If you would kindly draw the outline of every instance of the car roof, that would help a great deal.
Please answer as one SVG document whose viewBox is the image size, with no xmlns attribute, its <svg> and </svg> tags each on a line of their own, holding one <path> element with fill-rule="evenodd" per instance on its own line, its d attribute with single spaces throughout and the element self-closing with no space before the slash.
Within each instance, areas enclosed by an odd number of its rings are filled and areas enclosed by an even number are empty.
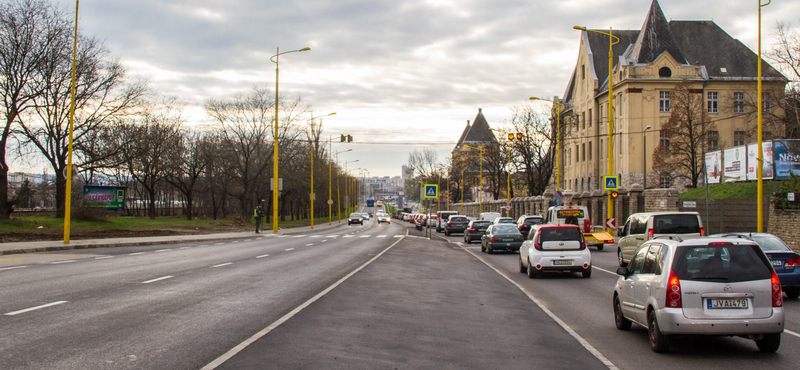
<svg viewBox="0 0 800 370">
<path fill-rule="evenodd" d="M 578 225 L 568 224 L 542 224 L 538 225 L 534 225 L 534 228 L 538 230 L 538 229 L 553 228 L 574 228 L 581 229 Z"/>
<path fill-rule="evenodd" d="M 734 239 L 730 237 L 719 237 L 709 236 L 707 237 L 693 238 L 685 240 L 661 238 L 653 239 L 646 242 L 646 244 L 651 244 L 655 242 L 681 247 L 684 246 L 692 246 L 692 247 L 708 245 L 712 243 L 730 243 L 736 245 L 758 245 L 756 242 L 748 239 Z"/>
<path fill-rule="evenodd" d="M 654 216 L 665 215 L 684 214 L 695 215 L 699 216 L 699 213 L 694 211 L 664 211 L 660 212 L 643 212 L 631 214 L 629 217 L 634 216 Z"/>
</svg>

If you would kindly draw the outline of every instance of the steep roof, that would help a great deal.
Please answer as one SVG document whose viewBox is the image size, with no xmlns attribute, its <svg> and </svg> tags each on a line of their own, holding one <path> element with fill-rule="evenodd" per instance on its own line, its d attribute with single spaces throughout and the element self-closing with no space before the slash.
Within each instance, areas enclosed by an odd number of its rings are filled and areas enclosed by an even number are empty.
<svg viewBox="0 0 800 370">
<path fill-rule="evenodd" d="M 601 82 L 601 86 L 607 82 L 609 73 L 608 66 L 609 37 L 595 32 L 584 32 L 588 38 L 588 45 L 592 54 L 592 61 L 596 78 Z M 612 34 L 620 39 L 620 42 L 613 46 L 613 53 L 614 57 L 613 62 L 615 66 L 619 64 L 619 58 L 636 40 L 640 31 L 636 30 L 611 30 Z M 602 32 L 609 33 L 609 30 L 597 30 Z"/>
<path fill-rule="evenodd" d="M 675 60 L 682 64 L 688 63 L 680 47 L 678 42 L 673 34 L 669 23 L 664 15 L 662 10 L 657 0 L 653 0 L 651 7 L 646 17 L 633 48 L 631 55 L 631 59 L 638 63 L 652 63 L 664 52 L 668 52 Z"/>
<path fill-rule="evenodd" d="M 496 143 L 498 142 L 495 136 L 491 131 L 487 121 L 482 113 L 482 109 L 479 107 L 479 111 L 464 139 L 460 142 L 465 144 L 474 143 Z"/>
<path fill-rule="evenodd" d="M 456 145 L 456 149 L 463 144 L 464 140 L 466 137 L 470 129 L 470 122 L 468 119 L 467 122 L 466 126 L 463 131 Z"/>
</svg>

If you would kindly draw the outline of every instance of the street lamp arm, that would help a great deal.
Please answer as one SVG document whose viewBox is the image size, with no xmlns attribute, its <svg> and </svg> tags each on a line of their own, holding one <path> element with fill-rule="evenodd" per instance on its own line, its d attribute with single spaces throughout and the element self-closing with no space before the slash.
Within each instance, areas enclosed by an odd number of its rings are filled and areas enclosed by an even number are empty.
<svg viewBox="0 0 800 370">
<path fill-rule="evenodd" d="M 308 47 L 305 47 L 305 48 L 283 52 L 280 52 L 270 57 L 270 59 L 272 62 L 277 64 L 279 62 L 278 61 L 274 59 L 278 57 L 278 56 L 290 53 L 297 52 L 302 52 L 312 50 Z"/>
<path fill-rule="evenodd" d="M 612 45 L 616 44 L 620 42 L 620 39 L 616 36 L 611 33 L 598 30 L 591 29 L 587 29 L 586 27 L 577 26 L 573 26 L 573 29 L 580 30 L 588 32 L 592 32 L 608 36 L 613 38 L 615 41 L 612 42 Z"/>
</svg>

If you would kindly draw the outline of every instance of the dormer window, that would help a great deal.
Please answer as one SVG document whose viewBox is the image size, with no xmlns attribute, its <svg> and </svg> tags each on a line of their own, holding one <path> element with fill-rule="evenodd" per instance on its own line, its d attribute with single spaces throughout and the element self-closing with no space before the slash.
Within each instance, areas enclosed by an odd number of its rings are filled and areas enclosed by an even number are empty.
<svg viewBox="0 0 800 370">
<path fill-rule="evenodd" d="M 670 68 L 666 67 L 663 67 L 659 69 L 659 77 L 666 78 L 672 77 L 672 72 Z"/>
</svg>

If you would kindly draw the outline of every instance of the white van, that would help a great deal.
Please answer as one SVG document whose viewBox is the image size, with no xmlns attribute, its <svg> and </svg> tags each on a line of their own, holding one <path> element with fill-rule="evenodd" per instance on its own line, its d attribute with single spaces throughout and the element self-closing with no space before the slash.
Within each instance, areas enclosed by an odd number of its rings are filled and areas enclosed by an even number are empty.
<svg viewBox="0 0 800 370">
<path fill-rule="evenodd" d="M 480 214 L 478 219 L 480 220 L 484 220 L 492 222 L 497 218 L 501 217 L 501 214 L 496 212 L 484 212 Z"/>
<path fill-rule="evenodd" d="M 654 212 L 652 213 L 636 213 L 629 216 L 623 228 L 618 231 L 618 249 L 617 253 L 620 266 L 626 266 L 633 258 L 640 246 L 647 241 L 660 237 L 674 238 L 681 240 L 703 237 L 705 233 L 700 216 L 698 212 Z"/>
</svg>

